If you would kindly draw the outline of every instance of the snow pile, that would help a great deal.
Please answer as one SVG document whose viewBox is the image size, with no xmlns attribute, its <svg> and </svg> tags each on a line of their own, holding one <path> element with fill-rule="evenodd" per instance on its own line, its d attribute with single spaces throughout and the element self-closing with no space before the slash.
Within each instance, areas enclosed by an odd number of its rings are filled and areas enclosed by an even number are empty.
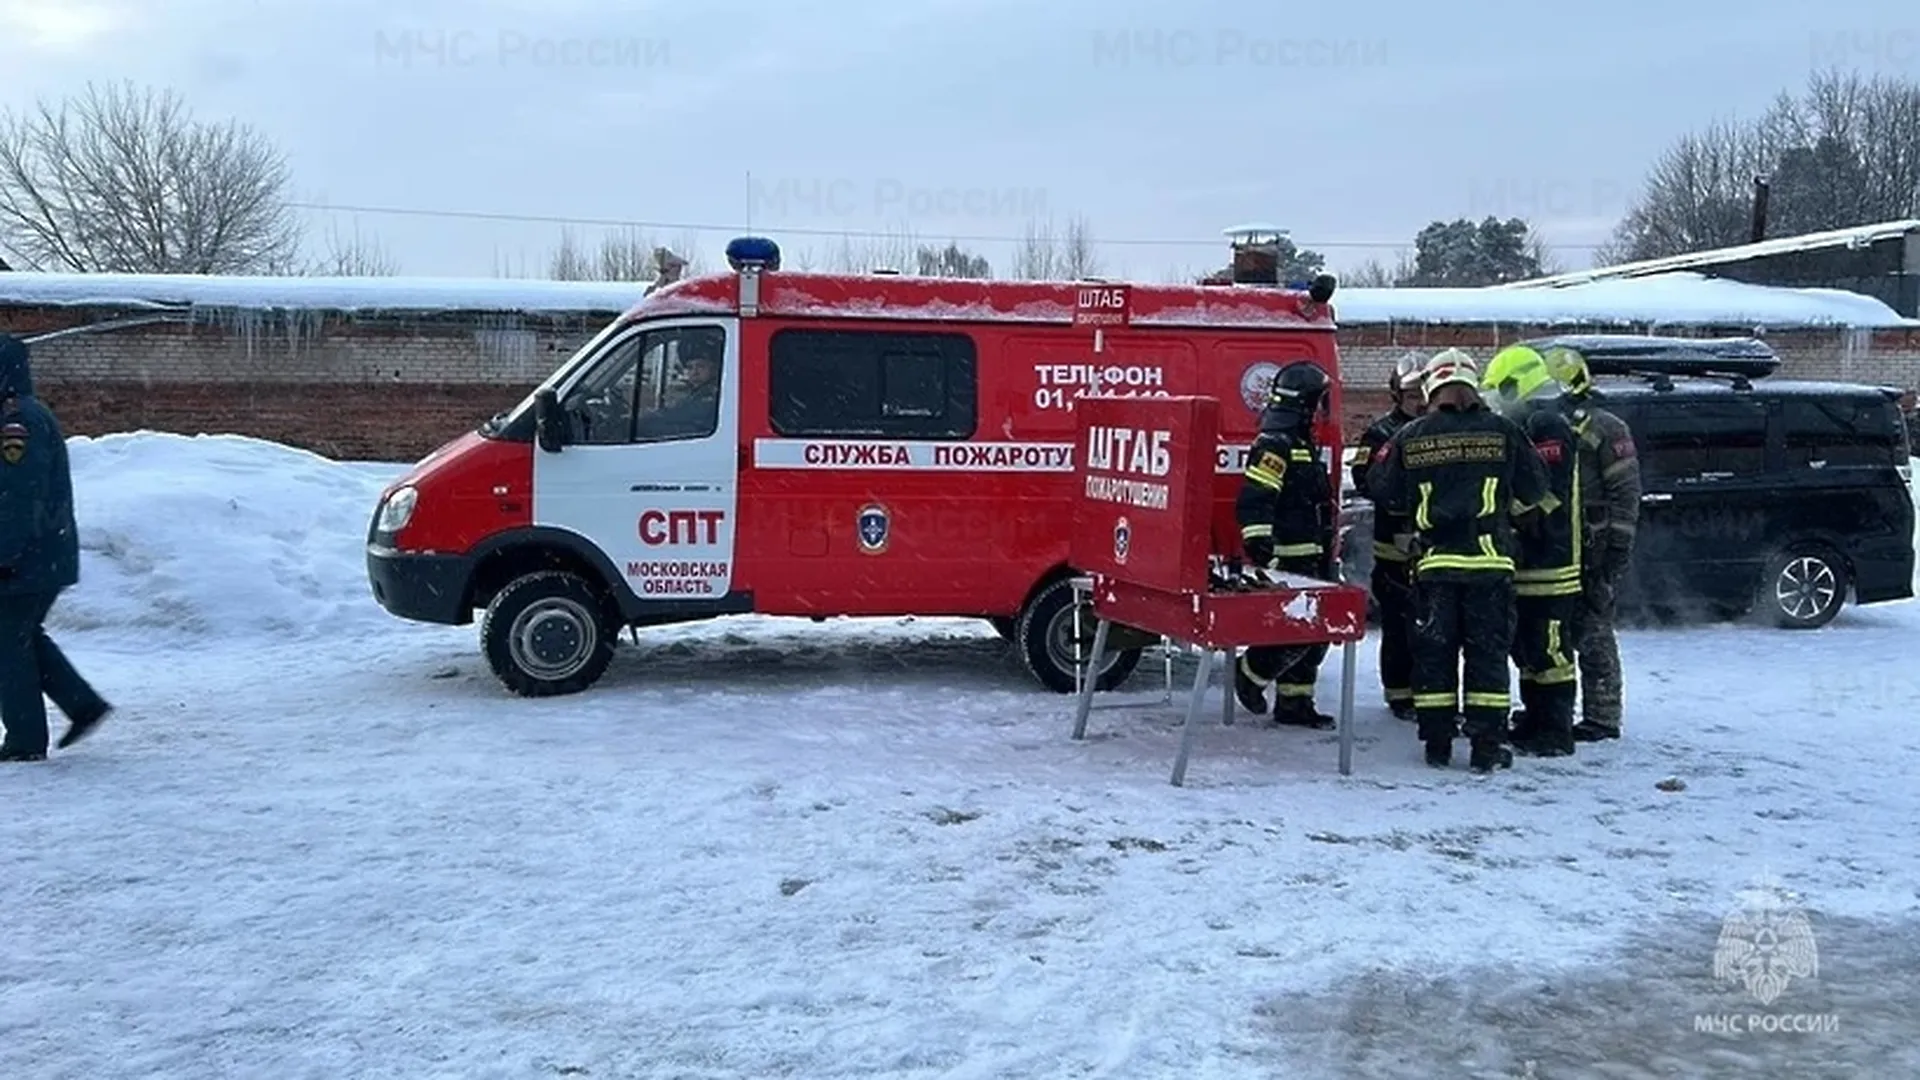
<svg viewBox="0 0 1920 1080">
<path fill-rule="evenodd" d="M 1392 322 L 1631 325 L 1697 325 L 1769 327 L 1818 326 L 1884 328 L 1920 326 L 1873 297 L 1841 290 L 1767 287 L 1681 272 L 1632 279 L 1608 280 L 1562 287 L 1509 288 L 1350 288 L 1337 291 L 1333 304 L 1342 325 Z"/>
<path fill-rule="evenodd" d="M 337 463 L 304 451 L 241 436 L 185 436 L 141 432 L 69 440 L 82 553 L 81 581 L 56 607 L 48 625 L 56 629 L 162 630 L 223 637 L 300 633 L 339 634 L 343 624 L 385 618 L 367 590 L 363 538 L 380 490 L 404 467 Z"/>
<path fill-rule="evenodd" d="M 1920 326 L 1873 297 L 1841 290 L 1758 286 L 1686 271 L 1561 286 L 1466 288 L 1341 288 L 1332 304 L 1342 324 L 1415 323 L 1566 325 L 1621 325 L 1890 328 Z M 148 308 L 189 307 L 270 310 L 550 312 L 612 314 L 640 310 L 645 283 L 408 277 L 358 278 L 12 272 L 0 276 L 0 303 Z M 810 305 L 802 295 L 774 302 L 799 314 L 832 313 L 936 319 L 979 318 L 990 306 L 957 305 L 940 299 L 904 304 L 888 299 L 823 295 Z M 1209 289 L 1203 307 L 1142 319 L 1143 326 L 1179 318 L 1198 324 L 1272 323 L 1272 313 L 1225 303 L 1234 291 Z M 715 303 L 694 297 L 683 283 L 644 300 L 650 314 L 714 311 Z M 1039 321 L 1069 321 L 1070 307 L 1041 301 L 1015 313 Z M 906 279 L 895 279 L 879 297 L 896 297 Z"/>
</svg>

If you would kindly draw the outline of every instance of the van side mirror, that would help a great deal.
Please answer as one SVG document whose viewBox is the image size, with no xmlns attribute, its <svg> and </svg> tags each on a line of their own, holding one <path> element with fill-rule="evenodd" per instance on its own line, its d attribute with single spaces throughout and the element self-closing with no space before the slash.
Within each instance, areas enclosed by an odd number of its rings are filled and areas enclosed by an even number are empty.
<svg viewBox="0 0 1920 1080">
<path fill-rule="evenodd" d="M 542 389 L 536 394 L 534 404 L 536 441 L 541 450 L 551 453 L 560 452 L 564 445 L 565 424 L 556 392 L 551 389 Z"/>
</svg>

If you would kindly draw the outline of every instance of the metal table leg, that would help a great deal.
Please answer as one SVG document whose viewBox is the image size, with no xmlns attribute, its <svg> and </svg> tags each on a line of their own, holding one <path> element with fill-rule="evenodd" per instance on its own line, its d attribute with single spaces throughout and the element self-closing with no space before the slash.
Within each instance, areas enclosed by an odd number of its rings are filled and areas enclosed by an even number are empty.
<svg viewBox="0 0 1920 1080">
<path fill-rule="evenodd" d="M 1222 718 L 1223 726 L 1232 727 L 1235 722 L 1235 709 L 1236 697 L 1234 691 L 1234 676 L 1238 659 L 1238 647 L 1230 646 L 1223 652 L 1224 661 L 1221 674 L 1221 680 L 1223 697 Z"/>
<path fill-rule="evenodd" d="M 1104 618 L 1097 622 L 1091 650 L 1091 655 L 1081 673 L 1078 699 L 1072 739 L 1079 740 L 1084 738 L 1097 679 L 1095 674 L 1105 653 L 1108 636 L 1109 624 Z"/>
<path fill-rule="evenodd" d="M 1170 782 L 1175 786 L 1183 786 L 1193 740 L 1200 721 L 1204 698 L 1215 656 L 1211 648 L 1202 651 L 1192 690 L 1179 749 Z"/>
<path fill-rule="evenodd" d="M 1339 717 L 1339 771 L 1342 776 L 1351 775 L 1354 728 L 1354 706 L 1358 647 L 1356 642 L 1350 641 L 1343 646 L 1343 664 L 1341 698 Z"/>
</svg>

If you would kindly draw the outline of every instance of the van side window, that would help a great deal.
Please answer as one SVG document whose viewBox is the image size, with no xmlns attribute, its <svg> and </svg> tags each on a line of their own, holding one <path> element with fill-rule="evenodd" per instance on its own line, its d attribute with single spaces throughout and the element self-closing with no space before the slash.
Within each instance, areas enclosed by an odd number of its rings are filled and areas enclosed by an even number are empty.
<svg viewBox="0 0 1920 1080">
<path fill-rule="evenodd" d="M 769 346 L 770 425 L 781 436 L 887 437 L 921 439 L 966 439 L 973 435 L 977 421 L 977 350 L 970 336 L 959 333 L 911 333 L 883 331 L 785 329 L 774 333 Z"/>
<path fill-rule="evenodd" d="M 1688 478 L 1711 474 L 1739 477 L 1759 475 L 1765 472 L 1768 416 L 1765 404 L 1746 398 L 1648 401 L 1634 429 L 1644 453 L 1643 468 L 1655 477 Z"/>
<path fill-rule="evenodd" d="M 1892 402 L 1835 396 L 1830 397 L 1785 399 L 1780 406 L 1787 465 L 1794 469 L 1851 466 L 1882 466 L 1904 464 L 1905 444 L 1902 420 Z"/>
<path fill-rule="evenodd" d="M 634 334 L 616 345 L 569 393 L 563 407 L 571 426 L 570 441 L 577 445 L 617 445 L 705 438 L 717 431 L 725 340 L 724 329 L 709 326 L 666 328 Z"/>
</svg>

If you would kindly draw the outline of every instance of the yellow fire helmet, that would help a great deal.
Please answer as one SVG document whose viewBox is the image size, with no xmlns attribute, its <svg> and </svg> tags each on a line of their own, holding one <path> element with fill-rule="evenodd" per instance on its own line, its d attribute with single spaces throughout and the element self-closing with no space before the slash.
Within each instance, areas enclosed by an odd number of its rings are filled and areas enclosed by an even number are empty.
<svg viewBox="0 0 1920 1080">
<path fill-rule="evenodd" d="M 1592 387 L 1591 375 L 1586 360 L 1577 350 L 1563 346 L 1557 346 L 1547 350 L 1542 358 L 1550 375 L 1571 394 L 1580 395 L 1587 393 Z"/>
<path fill-rule="evenodd" d="M 1526 403 L 1559 395 L 1562 389 L 1541 354 L 1527 345 L 1514 345 L 1502 350 L 1489 361 L 1481 386 L 1495 410 L 1508 412 Z"/>
</svg>

